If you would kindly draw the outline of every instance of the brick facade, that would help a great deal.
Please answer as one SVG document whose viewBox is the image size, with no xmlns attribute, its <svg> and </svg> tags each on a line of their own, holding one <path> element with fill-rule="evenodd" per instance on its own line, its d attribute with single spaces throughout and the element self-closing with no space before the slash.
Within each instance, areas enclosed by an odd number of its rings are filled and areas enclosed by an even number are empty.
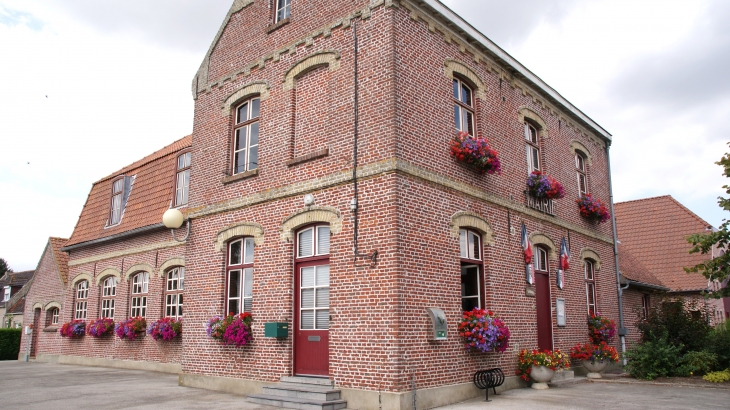
<svg viewBox="0 0 730 410">
<path fill-rule="evenodd" d="M 553 345 L 565 351 L 587 338 L 587 305 L 581 255 L 589 255 L 600 267 L 596 273 L 597 309 L 617 320 L 616 274 L 610 224 L 593 224 L 580 217 L 574 200 L 578 198 L 574 158 L 575 148 L 588 151 L 588 191 L 606 202 L 609 197 L 607 153 L 608 134 L 582 119 L 537 85 L 511 74 L 509 64 L 467 42 L 464 36 L 444 25 L 444 16 L 406 1 L 337 1 L 324 8 L 315 0 L 293 0 L 290 22 L 268 31 L 274 19 L 268 1 L 236 1 L 193 82 L 195 102 L 190 199 L 186 212 L 192 228 L 185 244 L 175 247 L 163 229 L 71 250 L 69 280 L 84 273 L 98 280 L 98 273 L 109 267 L 125 276 L 132 265 L 150 266 L 150 317 L 160 317 L 163 291 L 158 269 L 170 258 L 185 260 L 185 328 L 181 344 L 160 345 L 148 338 L 138 341 L 60 341 L 56 350 L 63 354 L 180 363 L 184 374 L 269 382 L 294 373 L 293 339 L 264 338 L 264 322 L 294 321 L 294 235 L 299 228 L 318 222 L 330 225 L 329 377 L 341 388 L 395 393 L 469 383 L 475 370 L 497 366 L 514 375 L 518 349 L 537 347 L 535 298 L 528 295 L 519 232 L 523 222 L 537 243 L 550 248 L 550 300 L 565 299 L 568 324 L 559 328 L 553 312 Z M 458 228 L 469 228 L 483 234 L 485 304 L 504 318 L 512 333 L 511 348 L 502 354 L 466 353 L 455 329 L 462 314 Z M 206 336 L 204 324 L 210 317 L 225 313 L 226 242 L 241 236 L 254 236 L 253 342 L 243 348 L 225 347 Z M 502 175 L 480 175 L 456 162 L 449 154 L 449 142 L 454 135 L 452 84 L 454 75 L 474 87 L 476 133 L 489 139 L 502 161 Z M 555 216 L 526 207 L 525 119 L 541 126 L 540 149 L 545 171 L 563 183 L 567 197 L 556 201 Z M 258 170 L 232 176 L 232 134 L 236 105 L 252 97 L 261 96 Z M 354 133 L 354 23 L 357 27 L 359 88 L 358 161 L 359 218 L 358 249 L 365 254 L 377 250 L 377 261 L 353 256 L 352 169 Z M 431 342 L 427 307 L 440 307 L 447 314 L 448 339 Z M 568 239 L 573 257 L 561 291 L 555 284 L 558 248 L 562 237 Z M 128 309 L 128 279 L 118 285 L 118 310 Z M 70 320 L 73 297 L 67 287 L 63 298 L 64 320 Z M 312 193 L 315 203 L 306 207 L 301 198 Z M 98 306 L 90 304 L 89 317 L 98 316 Z M 93 286 L 89 300 L 96 298 L 100 288 Z"/>
</svg>

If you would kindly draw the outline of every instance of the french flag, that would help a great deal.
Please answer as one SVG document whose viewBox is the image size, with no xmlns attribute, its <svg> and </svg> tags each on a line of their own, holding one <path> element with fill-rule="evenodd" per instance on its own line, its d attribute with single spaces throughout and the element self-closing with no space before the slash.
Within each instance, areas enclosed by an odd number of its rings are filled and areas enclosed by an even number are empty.
<svg viewBox="0 0 730 410">
<path fill-rule="evenodd" d="M 564 285 L 564 277 L 565 273 L 569 268 L 569 263 L 570 255 L 565 238 L 563 236 L 561 243 L 558 267 L 556 278 L 556 284 L 559 289 L 563 289 Z"/>
<path fill-rule="evenodd" d="M 522 224 L 521 239 L 525 264 L 525 268 L 526 280 L 528 284 L 533 285 L 534 283 L 534 273 L 532 264 L 533 252 L 525 224 Z"/>
</svg>

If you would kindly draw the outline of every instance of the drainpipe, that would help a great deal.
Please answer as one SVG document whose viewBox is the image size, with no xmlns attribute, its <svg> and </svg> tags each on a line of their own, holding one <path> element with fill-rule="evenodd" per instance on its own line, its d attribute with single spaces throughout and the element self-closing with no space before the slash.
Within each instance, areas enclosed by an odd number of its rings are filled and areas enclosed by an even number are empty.
<svg viewBox="0 0 730 410">
<path fill-rule="evenodd" d="M 628 332 L 624 324 L 622 297 L 623 290 L 621 284 L 619 266 L 618 244 L 613 195 L 610 159 L 610 146 L 608 143 L 605 150 L 607 159 L 608 171 L 609 193 L 609 199 L 611 211 L 611 217 L 614 248 L 614 253 L 618 302 L 619 318 L 619 334 L 621 345 L 622 356 L 624 356 L 624 365 L 626 365 L 626 360 L 624 355 L 626 352 L 626 348 L 625 337 Z"/>
</svg>

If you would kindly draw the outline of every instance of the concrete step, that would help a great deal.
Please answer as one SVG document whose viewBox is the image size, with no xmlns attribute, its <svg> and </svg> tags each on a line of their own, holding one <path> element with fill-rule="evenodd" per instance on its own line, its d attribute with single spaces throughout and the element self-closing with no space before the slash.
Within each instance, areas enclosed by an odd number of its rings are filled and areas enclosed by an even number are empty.
<svg viewBox="0 0 730 410">
<path fill-rule="evenodd" d="M 340 399 L 340 390 L 333 389 L 329 386 L 324 386 L 308 384 L 290 383 L 280 383 L 263 387 L 263 394 L 276 396 L 295 397 L 323 401 L 331 401 Z"/>
<path fill-rule="evenodd" d="M 294 376 L 284 376 L 280 378 L 280 382 L 300 384 L 313 385 L 326 386 L 333 387 L 334 385 L 333 381 L 325 377 L 316 377 Z"/>
<path fill-rule="evenodd" d="M 551 380 L 548 384 L 549 387 L 563 387 L 572 385 L 585 382 L 588 380 L 586 377 L 573 377 L 575 378 L 570 378 L 557 381 L 553 380 Z"/>
<path fill-rule="evenodd" d="M 570 370 L 561 370 L 556 372 L 551 380 L 553 382 L 564 381 L 562 380 L 573 379 L 575 376 L 574 371 Z"/>
<path fill-rule="evenodd" d="M 337 400 L 327 401 L 315 400 L 304 398 L 265 394 L 253 394 L 247 396 L 247 401 L 259 404 L 284 408 L 306 410 L 336 410 L 345 409 L 348 403 L 344 400 Z"/>
</svg>

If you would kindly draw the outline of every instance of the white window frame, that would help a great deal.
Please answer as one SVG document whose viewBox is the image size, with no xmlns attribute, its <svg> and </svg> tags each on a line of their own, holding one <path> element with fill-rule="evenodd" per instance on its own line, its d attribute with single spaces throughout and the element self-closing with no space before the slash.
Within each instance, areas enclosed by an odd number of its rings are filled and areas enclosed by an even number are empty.
<svg viewBox="0 0 730 410">
<path fill-rule="evenodd" d="M 297 233 L 297 248 L 296 250 L 298 259 L 318 256 L 322 256 L 330 254 L 330 240 L 331 234 L 329 225 L 319 225 L 317 226 L 313 226 L 302 230 Z M 311 246 L 312 253 L 305 255 L 300 252 L 302 251 L 301 244 L 301 239 L 302 235 L 311 231 L 312 233 L 312 248 Z M 326 247 L 321 245 L 325 245 L 319 241 L 325 230 L 327 238 Z"/>
<path fill-rule="evenodd" d="M 524 131 L 525 139 L 527 143 L 526 148 L 527 166 L 528 174 L 530 174 L 534 171 L 541 170 L 539 139 L 539 132 L 536 127 L 528 122 L 524 122 Z"/>
<path fill-rule="evenodd" d="M 5 286 L 4 289 L 3 296 L 3 300 L 1 301 L 5 302 L 9 301 L 11 292 L 11 287 L 9 286 Z"/>
<path fill-rule="evenodd" d="M 100 318 L 107 318 L 114 319 L 115 302 L 117 279 L 115 276 L 111 276 L 103 280 L 102 286 L 101 307 Z"/>
<path fill-rule="evenodd" d="M 285 19 L 290 17 L 291 13 L 291 0 L 276 0 L 275 23 L 277 23 Z"/>
<path fill-rule="evenodd" d="M 130 317 L 140 317 L 145 318 L 148 298 L 149 282 L 149 272 L 144 271 L 137 273 L 133 276 L 131 285 L 130 312 Z"/>
<path fill-rule="evenodd" d="M 535 247 L 534 267 L 535 271 L 545 272 L 549 272 L 549 266 L 548 251 L 541 247 Z"/>
<path fill-rule="evenodd" d="M 456 130 L 462 132 L 466 132 L 472 136 L 476 136 L 474 101 L 474 93 L 472 87 L 467 84 L 458 78 L 454 78 L 452 83 L 453 87 L 454 111 L 454 118 Z M 468 90 L 469 95 L 468 102 L 466 99 L 464 88 Z"/>
<path fill-rule="evenodd" d="M 228 247 L 228 252 L 226 282 L 226 306 L 227 313 L 239 314 L 245 312 L 251 313 L 253 300 L 253 283 L 255 243 L 253 237 L 244 237 L 229 242 Z M 235 246 L 240 246 L 240 251 L 238 260 L 234 259 L 233 250 Z M 233 275 L 237 275 L 238 281 L 234 287 Z M 232 309 L 231 302 L 236 302 L 238 309 Z"/>
<path fill-rule="evenodd" d="M 191 151 L 178 156 L 177 161 L 177 169 L 175 181 L 175 207 L 181 207 L 187 205 L 189 197 L 190 171 L 191 163 Z"/>
<path fill-rule="evenodd" d="M 236 107 L 235 114 L 235 127 L 233 133 L 233 140 L 232 171 L 232 175 L 236 175 L 242 173 L 254 170 L 258 168 L 259 151 L 258 151 L 261 132 L 260 128 L 261 106 L 261 101 L 260 97 L 254 97 L 243 102 Z M 237 147 L 238 135 L 243 129 L 246 132 L 245 147 L 241 148 Z M 244 155 L 244 167 L 239 171 L 236 159 L 237 155 Z M 251 144 L 252 129 L 255 127 L 258 131 L 256 144 Z M 253 111 L 254 101 L 258 101 L 259 111 L 257 116 L 253 118 Z M 240 117 L 241 108 L 246 104 L 246 119 L 242 121 Z M 251 152 L 255 149 L 256 153 L 256 164 L 251 163 Z"/>
<path fill-rule="evenodd" d="M 586 285 L 586 302 L 589 315 L 592 311 L 594 314 L 596 311 L 597 300 L 596 299 L 596 292 L 595 285 L 596 287 L 595 272 L 595 264 L 587 258 L 584 262 L 584 274 Z M 592 299 L 593 303 L 591 303 L 591 295 Z"/>
<path fill-rule="evenodd" d="M 109 226 L 115 225 L 120 223 L 121 219 L 122 211 L 122 205 L 124 193 L 124 186 L 125 178 L 123 177 L 114 181 L 112 185 L 112 190 L 111 207 L 109 221 Z"/>
<path fill-rule="evenodd" d="M 183 314 L 183 301 L 184 279 L 184 267 L 176 267 L 167 271 L 166 277 L 165 316 L 175 318 L 182 318 Z"/>
<path fill-rule="evenodd" d="M 481 240 L 481 235 L 474 231 L 466 229 L 460 229 L 459 233 L 460 255 L 461 262 L 460 271 L 460 282 L 461 288 L 460 292 L 463 310 L 464 299 L 472 299 L 476 298 L 477 302 L 475 307 L 482 308 L 482 292 L 484 284 L 483 279 L 483 250 Z M 465 295 L 465 288 L 464 277 L 469 269 L 477 269 L 477 295 Z M 469 260 L 479 262 L 479 264 L 466 262 L 464 260 Z"/>
<path fill-rule="evenodd" d="M 87 318 L 88 297 L 89 291 L 89 282 L 86 280 L 81 280 L 76 286 L 76 297 L 75 304 L 74 319 L 83 320 Z"/>
<path fill-rule="evenodd" d="M 578 193 L 579 197 L 580 197 L 588 193 L 588 188 L 586 166 L 586 157 L 576 150 L 575 156 L 575 160 L 577 179 L 578 189 Z"/>
<path fill-rule="evenodd" d="M 330 298 L 329 287 L 330 289 L 330 264 L 318 265 L 299 267 L 300 281 L 300 330 L 325 330 L 329 329 L 329 319 L 327 319 L 327 325 L 325 326 L 319 324 L 317 312 L 321 311 L 325 311 L 329 312 Z M 313 269 L 313 282 L 311 286 L 304 286 L 304 269 Z M 312 312 L 313 316 L 312 328 L 305 328 L 303 318 L 304 312 Z M 303 304 L 304 299 L 303 295 L 308 290 L 312 290 L 312 306 L 304 307 Z M 318 277 L 318 270 L 326 268 L 327 270 L 327 279 L 326 283 L 320 283 Z M 327 293 L 327 305 L 318 305 L 321 294 L 325 289 Z"/>
<path fill-rule="evenodd" d="M 56 307 L 51 309 L 51 325 L 55 325 L 59 324 L 59 308 Z"/>
</svg>

